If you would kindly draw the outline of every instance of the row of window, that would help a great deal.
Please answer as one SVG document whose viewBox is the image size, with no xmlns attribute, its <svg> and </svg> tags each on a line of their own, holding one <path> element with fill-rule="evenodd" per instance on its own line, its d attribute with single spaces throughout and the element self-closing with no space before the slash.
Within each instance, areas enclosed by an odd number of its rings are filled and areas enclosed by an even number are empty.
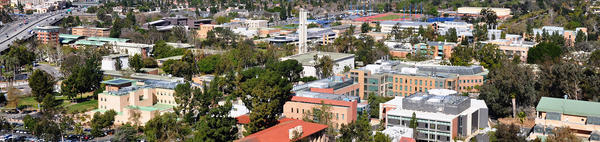
<svg viewBox="0 0 600 142">
<path fill-rule="evenodd" d="M 480 79 L 473 79 L 469 80 L 461 80 L 462 83 L 482 83 L 482 80 Z"/>
<path fill-rule="evenodd" d="M 339 113 L 335 113 L 335 119 L 338 120 L 340 119 L 340 115 Z M 343 120 L 345 119 L 345 115 L 343 114 L 341 114 L 341 119 Z M 300 113 L 299 108 L 296 108 L 295 111 L 296 109 L 295 113 Z M 290 112 L 293 113 L 294 113 L 294 107 L 293 109 L 292 107 Z M 306 110 L 302 109 L 302 114 L 306 113 L 305 112 L 305 111 Z M 328 112 L 331 114 L 329 115 L 333 117 L 333 113 L 332 112 Z M 307 113 L 310 113 L 308 110 Z"/>
<path fill-rule="evenodd" d="M 165 104 L 176 104 L 176 102 L 172 100 L 162 100 L 162 99 L 157 102 L 159 102 Z"/>
</svg>

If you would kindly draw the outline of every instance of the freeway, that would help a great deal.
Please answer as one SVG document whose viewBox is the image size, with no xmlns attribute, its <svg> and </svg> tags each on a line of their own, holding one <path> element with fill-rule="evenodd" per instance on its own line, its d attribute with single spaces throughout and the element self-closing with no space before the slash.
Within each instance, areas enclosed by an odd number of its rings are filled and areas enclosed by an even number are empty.
<svg viewBox="0 0 600 142">
<path fill-rule="evenodd" d="M 5 24 L 5 26 L 0 29 L 0 52 L 5 50 L 9 48 L 9 45 L 13 43 L 13 41 L 20 39 L 25 39 L 29 38 L 34 35 L 29 31 L 32 31 L 35 27 L 40 26 L 44 26 L 53 24 L 61 19 L 65 16 L 66 9 L 62 10 L 40 14 L 27 15 L 26 17 L 17 19 L 17 20 L 10 23 Z M 27 20 L 28 22 L 27 24 L 23 24 L 23 20 Z"/>
</svg>

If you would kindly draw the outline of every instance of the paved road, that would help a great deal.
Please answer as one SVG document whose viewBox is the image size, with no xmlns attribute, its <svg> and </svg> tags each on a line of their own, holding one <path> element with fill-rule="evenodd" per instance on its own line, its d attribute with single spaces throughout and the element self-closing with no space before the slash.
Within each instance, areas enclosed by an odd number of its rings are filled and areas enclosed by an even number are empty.
<svg viewBox="0 0 600 142">
<path fill-rule="evenodd" d="M 18 18 L 17 20 L 10 23 L 6 23 L 4 27 L 0 31 L 0 51 L 7 50 L 9 45 L 13 43 L 13 41 L 20 39 L 25 39 L 30 37 L 34 34 L 29 33 L 36 27 L 39 26 L 43 26 L 50 25 L 61 19 L 65 16 L 66 9 L 42 14 L 28 15 L 22 18 Z M 29 22 L 27 24 L 23 24 L 25 19 Z"/>
<path fill-rule="evenodd" d="M 48 73 L 54 77 L 55 78 L 62 78 L 63 76 L 63 74 L 59 71 L 59 67 L 52 66 L 48 64 L 37 64 L 39 65 L 35 67 L 35 69 L 39 69 L 44 71 Z"/>
</svg>

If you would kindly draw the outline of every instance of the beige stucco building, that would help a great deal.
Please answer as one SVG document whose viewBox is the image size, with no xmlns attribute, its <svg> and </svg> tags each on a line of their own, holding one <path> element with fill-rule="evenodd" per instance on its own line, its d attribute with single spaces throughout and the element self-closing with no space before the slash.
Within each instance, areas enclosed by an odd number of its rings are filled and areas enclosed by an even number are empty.
<svg viewBox="0 0 600 142">
<path fill-rule="evenodd" d="M 580 137 L 581 140 L 595 142 L 600 142 L 600 111 L 596 108 L 600 108 L 600 103 L 596 102 L 582 101 L 558 98 L 542 97 L 536 107 L 537 115 L 535 119 L 535 125 L 532 134 L 528 137 L 531 139 L 539 138 L 544 139 L 549 135 L 553 135 L 556 128 L 563 127 L 568 127 L 576 136 Z"/>
<path fill-rule="evenodd" d="M 91 111 L 90 113 L 100 112 L 103 113 L 109 110 L 113 110 L 117 112 L 115 119 L 115 123 L 116 125 L 128 123 L 142 125 L 142 126 L 148 121 L 156 116 L 164 113 L 173 111 L 173 108 L 177 106 L 174 96 L 174 87 L 181 82 L 171 82 L 152 80 L 148 80 L 141 82 L 120 78 L 110 80 L 101 82 L 106 85 L 106 90 L 98 95 L 98 109 Z"/>
</svg>

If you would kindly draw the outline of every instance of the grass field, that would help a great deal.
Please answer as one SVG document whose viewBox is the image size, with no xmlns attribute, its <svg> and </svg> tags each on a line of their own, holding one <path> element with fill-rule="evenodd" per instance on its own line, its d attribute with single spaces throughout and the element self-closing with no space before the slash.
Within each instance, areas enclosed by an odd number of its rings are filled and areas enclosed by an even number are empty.
<svg viewBox="0 0 600 142">
<path fill-rule="evenodd" d="M 96 100 L 89 100 L 91 101 L 87 101 L 75 104 L 67 105 L 66 108 L 69 113 L 76 111 L 79 112 L 83 112 L 88 111 L 94 109 L 96 109 L 98 105 L 98 101 Z"/>
<path fill-rule="evenodd" d="M 19 97 L 18 104 L 20 106 L 28 106 L 34 109 L 38 109 L 38 104 L 40 103 L 36 101 L 35 98 L 36 97 L 21 97 L 20 99 Z M 67 106 L 71 104 L 70 100 L 65 96 L 56 96 L 55 99 L 59 101 L 62 101 L 62 106 Z M 91 92 L 87 93 L 84 93 L 82 97 L 85 98 L 92 96 L 94 94 Z M 11 109 L 17 107 L 15 106 L 5 106 L 5 108 Z M 75 97 L 78 98 L 81 96 L 79 96 Z M 88 102 L 90 101 L 85 101 Z M 97 105 L 97 100 L 96 103 Z M 84 103 L 83 101 L 82 103 Z"/>
<path fill-rule="evenodd" d="M 386 15 L 381 17 L 373 18 L 371 19 L 376 20 L 390 20 L 399 19 L 403 17 L 399 15 L 395 15 L 391 14 L 390 15 Z"/>
</svg>

